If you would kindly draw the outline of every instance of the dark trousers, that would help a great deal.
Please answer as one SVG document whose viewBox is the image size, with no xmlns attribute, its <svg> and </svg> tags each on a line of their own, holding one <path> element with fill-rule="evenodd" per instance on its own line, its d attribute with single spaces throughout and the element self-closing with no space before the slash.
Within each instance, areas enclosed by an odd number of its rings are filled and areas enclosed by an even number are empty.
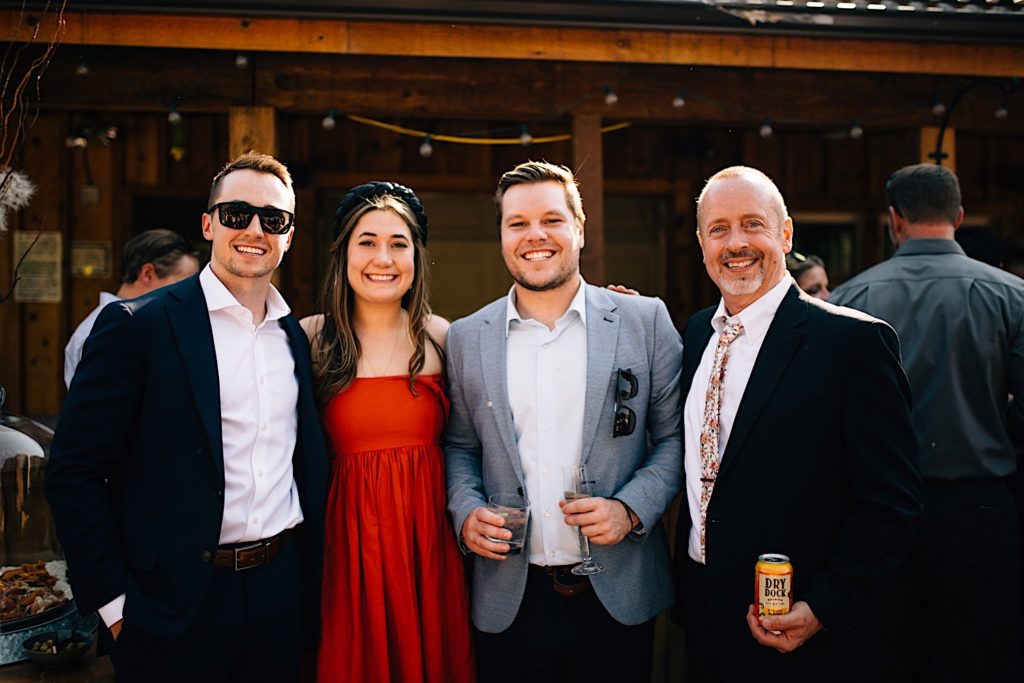
<svg viewBox="0 0 1024 683">
<path fill-rule="evenodd" d="M 178 683 L 185 681 L 192 683 L 235 681 L 239 683 L 283 683 L 299 680 L 304 628 L 302 608 L 303 584 L 299 556 L 295 542 L 283 546 L 280 553 L 264 565 L 239 572 L 225 568 L 215 568 L 205 599 L 194 621 L 178 638 L 155 649 L 133 645 L 133 630 L 130 604 L 126 604 L 126 615 L 122 630 L 110 653 L 118 683 Z"/>
<path fill-rule="evenodd" d="M 1006 482 L 999 479 L 949 481 L 924 480 L 924 507 L 919 538 L 913 558 L 914 613 L 919 616 L 918 626 L 910 631 L 915 635 L 916 673 L 921 681 L 936 682 L 949 681 L 1000 682 L 1020 680 L 1019 648 L 1021 640 L 1021 564 L 1016 510 Z"/>
<path fill-rule="evenodd" d="M 684 620 L 683 625 L 685 630 L 687 683 L 723 683 L 724 679 L 716 652 L 716 644 L 711 623 L 709 596 L 705 566 L 687 558 L 681 562 L 685 595 L 683 616 Z M 683 546 L 676 551 L 686 553 L 687 549 Z"/>
<path fill-rule="evenodd" d="M 591 683 L 611 682 L 649 683 L 651 676 L 654 620 L 633 627 L 618 623 L 605 609 L 590 586 L 572 597 L 555 592 L 552 577 L 541 567 L 531 565 L 523 600 L 515 620 L 507 630 L 494 635 L 474 629 L 476 640 L 478 678 L 481 683 Z M 628 585 L 620 588 L 628 592 Z"/>
</svg>

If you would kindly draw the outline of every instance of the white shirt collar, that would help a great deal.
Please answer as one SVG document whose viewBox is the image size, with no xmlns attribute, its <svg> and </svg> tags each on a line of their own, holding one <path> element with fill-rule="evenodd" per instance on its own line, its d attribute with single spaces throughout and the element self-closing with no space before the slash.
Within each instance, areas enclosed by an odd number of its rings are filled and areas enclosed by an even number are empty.
<svg viewBox="0 0 1024 683">
<path fill-rule="evenodd" d="M 210 312 L 235 308 L 244 308 L 227 288 L 212 271 L 211 267 L 208 263 L 199 276 L 200 283 Z M 281 295 L 272 284 L 269 284 L 265 302 L 267 310 L 265 320 L 277 320 L 286 316 L 290 313 L 290 309 Z"/>
<path fill-rule="evenodd" d="M 99 295 L 99 307 L 101 308 L 110 303 L 121 300 L 122 299 L 115 294 L 101 291 Z"/>
<path fill-rule="evenodd" d="M 565 313 L 556 322 L 556 327 L 568 318 L 568 317 L 574 310 L 578 315 L 581 322 L 586 328 L 586 300 L 585 296 L 586 282 L 580 275 L 578 289 Z M 506 338 L 508 335 L 509 329 L 512 322 L 523 322 L 524 320 L 520 315 L 516 306 L 516 288 L 513 284 L 507 296 L 506 315 Z"/>
<path fill-rule="evenodd" d="M 743 324 L 743 335 L 754 339 L 763 337 L 771 323 L 778 308 L 790 288 L 796 284 L 791 275 L 787 272 L 779 283 L 735 316 L 729 316 L 722 298 L 712 320 L 712 325 L 716 333 L 720 334 L 726 323 L 738 320 Z"/>
</svg>

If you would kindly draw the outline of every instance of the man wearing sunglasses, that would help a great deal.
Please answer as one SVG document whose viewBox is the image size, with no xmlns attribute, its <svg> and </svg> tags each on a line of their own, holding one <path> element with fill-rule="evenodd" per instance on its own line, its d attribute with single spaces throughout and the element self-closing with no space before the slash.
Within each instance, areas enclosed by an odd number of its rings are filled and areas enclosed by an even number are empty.
<svg viewBox="0 0 1024 683">
<path fill-rule="evenodd" d="M 503 258 L 514 281 L 508 295 L 451 326 L 447 350 L 452 409 L 444 438 L 449 508 L 464 549 L 475 554 L 472 603 L 480 681 L 527 681 L 532 680 L 643 681 L 651 678 L 654 617 L 674 601 L 666 537 L 661 518 L 680 488 L 679 384 L 680 340 L 662 301 L 619 293 L 585 284 L 578 268 L 585 220 L 577 184 L 568 168 L 528 161 L 502 176 L 496 197 Z M 489 495 L 505 492 L 525 494 L 531 505 L 525 548 L 511 554 L 503 518 L 486 508 Z M 567 503 L 562 469 L 584 464 L 594 495 Z M 582 556 L 577 528 L 589 539 L 593 560 L 605 569 L 589 577 L 572 573 Z"/>
<path fill-rule="evenodd" d="M 210 264 L 199 275 L 139 298 L 105 308 L 98 318 L 60 416 L 47 473 L 47 491 L 79 609 L 100 611 L 118 681 L 286 681 L 298 679 L 302 650 L 316 639 L 304 636 L 304 625 L 315 625 L 327 461 L 312 390 L 308 342 L 271 280 L 294 234 L 294 195 L 288 170 L 273 157 L 249 152 L 226 166 L 213 180 L 208 211 L 202 215 L 203 236 L 212 243 Z"/>
<path fill-rule="evenodd" d="M 707 272 L 722 294 L 719 305 L 694 314 L 684 330 L 683 417 L 686 506 L 677 526 L 676 557 L 681 596 L 675 614 L 686 630 L 688 679 L 694 683 L 759 680 L 812 681 L 883 680 L 891 672 L 878 661 L 879 625 L 892 615 L 878 597 L 886 582 L 906 559 L 921 508 L 915 444 L 909 416 L 910 391 L 901 366 L 897 336 L 886 322 L 822 302 L 802 292 L 786 270 L 785 256 L 792 248 L 793 224 L 777 186 L 761 172 L 747 167 L 730 167 L 714 175 L 706 184 L 697 203 L 698 236 Z M 788 595 L 793 603 L 789 614 L 758 619 L 753 573 L 760 554 L 788 555 L 794 574 Z"/>
</svg>

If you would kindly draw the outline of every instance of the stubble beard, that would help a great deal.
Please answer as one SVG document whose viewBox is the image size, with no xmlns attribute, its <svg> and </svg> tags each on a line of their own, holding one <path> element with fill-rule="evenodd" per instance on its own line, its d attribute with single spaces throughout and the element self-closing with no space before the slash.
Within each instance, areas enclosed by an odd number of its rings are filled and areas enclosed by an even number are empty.
<svg viewBox="0 0 1024 683">
<path fill-rule="evenodd" d="M 514 281 L 520 286 L 529 291 L 540 292 L 548 291 L 556 289 L 564 285 L 571 279 L 579 274 L 579 258 L 577 257 L 573 263 L 566 264 L 565 268 L 557 272 L 548 280 L 541 283 L 530 282 L 527 277 L 521 269 L 513 270 L 509 269 Z"/>
</svg>

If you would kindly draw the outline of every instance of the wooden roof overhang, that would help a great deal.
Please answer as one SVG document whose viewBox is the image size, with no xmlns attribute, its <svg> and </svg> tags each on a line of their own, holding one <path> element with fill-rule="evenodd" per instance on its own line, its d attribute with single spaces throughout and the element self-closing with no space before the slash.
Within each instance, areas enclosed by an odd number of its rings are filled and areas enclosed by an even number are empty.
<svg viewBox="0 0 1024 683">
<path fill-rule="evenodd" d="M 610 120 L 758 125 L 749 112 L 765 112 L 777 123 L 848 126 L 850 117 L 861 116 L 866 124 L 895 127 L 930 125 L 906 104 L 920 99 L 926 109 L 938 92 L 945 98 L 984 80 L 1000 86 L 980 89 L 959 104 L 956 127 L 998 130 L 1007 126 L 991 116 L 999 102 L 1024 73 L 1024 42 L 979 40 L 933 41 L 887 37 L 841 37 L 743 29 L 707 31 L 700 27 L 639 28 L 626 25 L 582 26 L 456 21 L 396 18 L 387 20 L 308 13 L 294 17 L 270 12 L 233 13 L 157 8 L 146 11 L 76 9 L 64 12 L 59 54 L 43 81 L 41 105 L 71 108 L 166 109 L 171 94 L 190 93 L 177 104 L 184 111 L 224 111 L 233 106 L 268 106 L 284 112 L 326 112 L 330 107 L 353 114 L 430 119 L 533 120 L 558 112 L 600 115 Z M 74 61 L 82 53 L 116 64 L 119 78 L 113 83 L 75 77 Z M 244 77 L 231 64 L 233 51 L 253 55 L 251 72 Z M 594 92 L 612 83 L 620 100 L 613 110 Z M 18 10 L 0 8 L 0 25 L 13 26 L 26 19 Z M 678 86 L 694 94 L 680 111 L 669 105 Z M 39 36 L 49 36 L 55 28 L 53 12 L 40 14 Z M 205 3 L 222 10 L 233 2 Z"/>
<path fill-rule="evenodd" d="M 110 3 L 77 2 L 63 14 L 65 25 L 60 41 L 66 45 L 153 47 L 375 56 L 469 58 L 791 69 L 1011 77 L 1024 74 L 1024 12 L 1008 12 L 1000 23 L 1014 30 L 975 36 L 926 31 L 935 21 L 910 34 L 906 28 L 859 37 L 834 32 L 783 30 L 763 17 L 761 25 L 707 26 L 706 22 L 644 29 L 610 22 L 597 26 L 548 25 L 543 22 L 499 24 L 490 16 L 488 21 L 409 20 L 400 11 L 391 18 L 364 19 L 293 11 L 286 15 L 268 11 L 275 3 L 205 2 L 205 11 L 178 4 L 178 11 L 168 11 L 169 3 L 141 3 L 152 11 L 140 11 L 138 2 L 130 9 L 94 10 L 93 6 L 109 7 Z M 15 27 L 21 19 L 18 9 L 4 9 L 0 1 L 0 25 Z M 242 4 L 252 8 L 266 7 L 260 13 L 222 12 Z M 320 3 L 298 4 L 343 7 L 354 3 Z M 50 12 L 41 15 L 45 23 L 54 21 Z M 945 40 L 921 40 L 935 36 L 948 36 Z M 580 6 L 612 3 L 575 3 Z M 44 25 L 41 35 L 51 33 Z"/>
</svg>

